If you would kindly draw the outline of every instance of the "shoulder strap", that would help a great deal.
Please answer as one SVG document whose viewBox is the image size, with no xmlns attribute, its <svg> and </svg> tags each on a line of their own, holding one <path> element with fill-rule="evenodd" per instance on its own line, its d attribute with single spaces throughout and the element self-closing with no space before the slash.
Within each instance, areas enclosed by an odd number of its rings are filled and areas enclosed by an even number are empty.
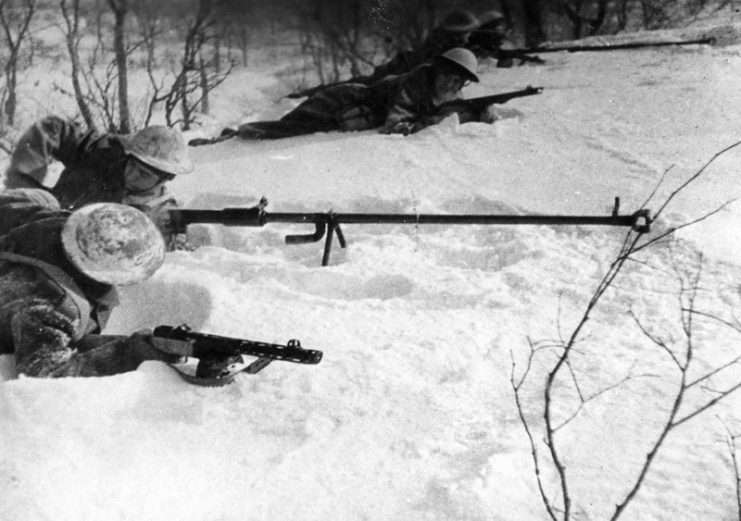
<svg viewBox="0 0 741 521">
<path fill-rule="evenodd" d="M 0 251 L 0 260 L 6 260 L 12 262 L 29 265 L 39 269 L 43 272 L 61 288 L 79 311 L 80 319 L 80 326 L 73 336 L 73 340 L 77 341 L 87 333 L 90 327 L 92 306 L 80 288 L 71 276 L 58 267 L 51 264 L 35 258 L 8 252 L 4 252 Z"/>
</svg>

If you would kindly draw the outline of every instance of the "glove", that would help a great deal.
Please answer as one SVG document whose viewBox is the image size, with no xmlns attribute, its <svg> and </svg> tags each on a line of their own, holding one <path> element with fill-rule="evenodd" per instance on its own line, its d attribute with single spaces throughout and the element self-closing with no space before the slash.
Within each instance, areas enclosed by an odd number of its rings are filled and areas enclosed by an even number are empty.
<svg viewBox="0 0 741 521">
<path fill-rule="evenodd" d="M 491 124 L 500 119 L 497 113 L 495 106 L 491 105 L 480 112 L 478 119 L 479 122 Z"/>
<path fill-rule="evenodd" d="M 158 338 L 153 336 L 153 331 L 149 329 L 143 329 L 132 334 L 126 341 L 126 346 L 132 353 L 139 363 L 149 360 L 155 360 L 170 363 L 179 363 L 184 362 L 187 355 L 188 344 L 181 341 Z"/>
<path fill-rule="evenodd" d="M 172 209 L 177 208 L 177 201 L 171 197 L 161 201 L 157 201 L 145 207 L 141 208 L 153 222 L 159 230 L 164 240 L 167 251 L 179 251 L 181 250 L 192 251 L 192 248 L 187 243 L 187 238 L 185 234 L 175 232 L 172 223 L 168 209 Z"/>
<path fill-rule="evenodd" d="M 397 123 L 390 127 L 385 127 L 382 132 L 386 134 L 401 134 L 406 136 L 415 132 L 421 129 L 423 125 L 406 121 L 402 121 Z"/>
<path fill-rule="evenodd" d="M 372 119 L 374 119 L 373 114 L 370 108 L 364 105 L 360 105 L 349 109 L 344 112 L 339 116 L 338 121 L 341 128 L 346 131 L 356 131 L 369 129 L 377 126 Z"/>
</svg>

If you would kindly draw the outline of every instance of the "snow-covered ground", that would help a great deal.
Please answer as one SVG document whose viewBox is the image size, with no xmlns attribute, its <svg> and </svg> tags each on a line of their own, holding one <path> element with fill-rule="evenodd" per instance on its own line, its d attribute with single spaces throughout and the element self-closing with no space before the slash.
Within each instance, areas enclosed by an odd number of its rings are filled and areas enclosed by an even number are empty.
<svg viewBox="0 0 741 521">
<path fill-rule="evenodd" d="M 151 281 L 122 290 L 122 305 L 113 316 L 108 333 L 126 333 L 160 324 L 182 324 L 207 332 L 283 343 L 292 337 L 325 354 L 317 367 L 275 362 L 257 376 L 240 375 L 230 387 L 208 388 L 189 386 L 161 363 L 146 363 L 135 372 L 109 378 L 46 380 L 14 378 L 5 356 L 0 394 L 0 514 L 2 520 L 416 520 L 546 520 L 536 483 L 527 437 L 520 422 L 510 381 L 513 359 L 521 372 L 531 342 L 567 337 L 579 321 L 597 283 L 617 253 L 626 230 L 594 227 L 346 225 L 347 250 L 335 245 L 330 266 L 320 267 L 322 244 L 284 245 L 284 234 L 309 231 L 306 227 L 272 224 L 260 229 L 196 225 L 189 231 L 193 252 L 173 252 Z M 454 117 L 408 138 L 370 133 L 322 134 L 272 142 L 233 141 L 191 149 L 197 172 L 173 181 L 171 190 L 187 208 L 216 208 L 251 205 L 265 194 L 271 211 L 458 213 L 564 213 L 608 215 L 618 195 L 624 214 L 640 208 L 666 170 L 671 169 L 653 202 L 656 206 L 719 151 L 741 139 L 741 39 L 725 45 L 546 55 L 546 66 L 500 69 L 483 62 L 481 83 L 467 88 L 468 97 L 541 85 L 545 92 L 500 107 L 503 119 L 493 125 L 457 123 Z M 570 481 L 576 519 L 606 520 L 627 492 L 668 414 L 679 377 L 670 357 L 641 334 L 629 310 L 673 347 L 682 343 L 675 265 L 686 268 L 700 251 L 705 257 L 697 308 L 730 321 L 739 310 L 741 270 L 741 146 L 722 155 L 668 207 L 653 234 L 730 204 L 718 213 L 681 233 L 682 243 L 653 248 L 629 265 L 595 313 L 573 359 L 573 369 L 587 396 L 633 375 L 629 382 L 599 396 L 557 433 Z M 728 433 L 741 433 L 741 400 L 737 395 L 671 432 L 625 520 L 730 520 L 739 518 Z M 213 124 L 188 136 L 215 135 L 222 126 L 280 115 L 294 103 L 275 99 L 288 88 L 274 79 L 268 66 L 234 74 L 215 97 Z M 698 376 L 739 356 L 739 334 L 716 321 L 697 319 L 693 332 Z M 542 352 L 524 389 L 525 414 L 542 440 L 542 375 L 552 356 Z M 685 410 L 741 379 L 737 364 L 692 393 Z M 557 418 L 565 421 L 576 406 L 565 377 L 554 404 Z M 554 471 L 543 461 L 547 495 L 558 495 Z"/>
</svg>

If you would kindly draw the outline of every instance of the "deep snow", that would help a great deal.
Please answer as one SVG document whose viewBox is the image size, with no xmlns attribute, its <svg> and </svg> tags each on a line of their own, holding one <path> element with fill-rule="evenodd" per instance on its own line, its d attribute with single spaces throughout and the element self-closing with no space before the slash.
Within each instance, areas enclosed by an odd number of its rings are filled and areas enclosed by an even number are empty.
<svg viewBox="0 0 741 521">
<path fill-rule="evenodd" d="M 320 267 L 321 244 L 285 246 L 283 236 L 307 227 L 270 225 L 260 229 L 196 225 L 189 232 L 194 251 L 169 253 L 164 267 L 147 283 L 125 289 L 107 332 L 126 333 L 160 324 L 181 324 L 217 334 L 280 342 L 295 338 L 325 354 L 320 366 L 274 363 L 257 376 L 242 376 L 225 388 L 190 387 L 160 363 L 146 363 L 136 372 L 109 378 L 48 380 L 9 379 L 9 359 L 5 356 L 0 396 L 0 519 L 110 520 L 544 520 L 526 437 L 518 418 L 509 379 L 513 357 L 521 371 L 529 342 L 568 336 L 621 242 L 625 230 L 582 227 L 523 227 L 344 226 L 348 249 L 335 246 L 330 267 Z M 723 148 L 741 140 L 741 44 L 546 55 L 547 65 L 504 70 L 482 63 L 482 82 L 465 91 L 470 96 L 543 85 L 544 93 L 499 107 L 504 118 L 493 125 L 459 124 L 453 118 L 408 138 L 373 133 L 323 134 L 273 142 L 229 142 L 191 149 L 197 172 L 174 180 L 171 191 L 187 207 L 214 208 L 252 204 L 264 194 L 271 201 L 267 211 L 470 213 L 538 212 L 607 215 L 619 195 L 624 213 L 637 210 L 669 167 L 658 203 Z M 734 201 L 719 213 L 682 233 L 683 243 L 644 254 L 645 264 L 630 264 L 595 315 L 573 363 L 588 394 L 620 381 L 630 371 L 636 378 L 588 404 L 582 414 L 559 432 L 579 519 L 606 519 L 626 492 L 667 413 L 677 377 L 666 354 L 648 342 L 627 313 L 630 308 L 665 339 L 681 341 L 673 264 L 689 265 L 697 252 L 706 254 L 699 307 L 729 320 L 739 305 L 741 205 Z M 733 471 L 726 443 L 727 430 L 741 432 L 740 401 L 737 395 L 672 433 L 625 519 L 736 520 Z M 221 126 L 280 115 L 293 103 L 274 99 L 287 90 L 266 67 L 233 74 L 216 98 L 212 123 L 191 135 L 216 134 Z M 692 220 L 740 196 L 740 149 L 723 154 L 667 211 L 655 230 Z M 695 337 L 700 372 L 739 356 L 738 334 L 714 321 L 698 321 Z M 528 417 L 540 428 L 543 356 L 526 391 Z M 556 409 L 566 419 L 574 403 L 563 382 Z M 741 378 L 737 366 L 711 382 L 716 389 Z M 552 472 L 546 470 L 548 493 L 557 494 Z M 49 111 L 66 112 L 73 107 L 50 103 Z"/>
</svg>

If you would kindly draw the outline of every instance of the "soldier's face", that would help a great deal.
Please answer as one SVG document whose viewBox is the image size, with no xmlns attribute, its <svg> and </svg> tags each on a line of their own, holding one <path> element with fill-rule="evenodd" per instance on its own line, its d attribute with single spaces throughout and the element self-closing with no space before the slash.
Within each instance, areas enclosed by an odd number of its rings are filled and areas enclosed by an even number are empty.
<svg viewBox="0 0 741 521">
<path fill-rule="evenodd" d="M 173 179 L 176 176 L 154 169 L 132 157 L 128 159 L 124 172 L 124 185 L 127 191 L 132 192 L 145 192 L 153 189 L 169 180 Z"/>
<path fill-rule="evenodd" d="M 456 46 L 464 46 L 467 42 L 470 34 L 468 31 L 463 33 L 451 33 L 449 39 L 450 44 Z"/>
<path fill-rule="evenodd" d="M 467 81 L 456 73 L 448 71 L 440 71 L 435 78 L 435 90 L 438 97 L 444 100 L 449 99 L 455 99 Z"/>
</svg>

